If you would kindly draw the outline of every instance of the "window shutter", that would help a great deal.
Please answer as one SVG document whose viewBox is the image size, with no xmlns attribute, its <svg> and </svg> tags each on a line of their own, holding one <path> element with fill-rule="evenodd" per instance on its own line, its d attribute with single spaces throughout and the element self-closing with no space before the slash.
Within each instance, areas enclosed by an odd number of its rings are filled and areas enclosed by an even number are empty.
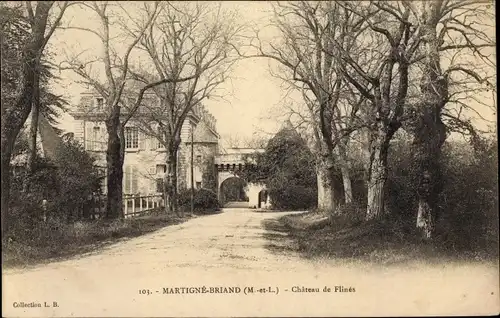
<svg viewBox="0 0 500 318">
<path fill-rule="evenodd" d="M 124 183 L 124 191 L 126 194 L 130 193 L 130 166 L 125 166 Z"/>
<path fill-rule="evenodd" d="M 145 150 L 146 148 L 146 144 L 148 136 L 142 132 L 140 131 L 138 131 L 138 137 L 139 149 L 141 150 Z"/>
<path fill-rule="evenodd" d="M 150 180 L 150 185 L 149 194 L 153 194 L 156 193 L 156 180 L 154 179 L 152 180 Z"/>
<path fill-rule="evenodd" d="M 152 150 L 154 149 L 153 146 L 152 139 L 153 137 L 149 135 L 147 135 L 146 138 L 146 149 Z"/>
<path fill-rule="evenodd" d="M 85 123 L 86 127 L 85 144 L 85 149 L 88 150 L 92 150 L 92 146 L 93 140 L 92 141 L 93 135 L 93 123 L 91 122 L 87 122 Z"/>
<path fill-rule="evenodd" d="M 202 175 L 200 167 L 196 166 L 194 167 L 194 171 L 195 181 L 197 182 L 201 182 L 202 180 Z"/>
<path fill-rule="evenodd" d="M 138 172 L 137 167 L 134 166 L 131 172 L 133 173 L 131 174 L 132 180 L 132 186 L 131 184 L 132 189 L 132 193 L 138 193 Z"/>
<path fill-rule="evenodd" d="M 151 151 L 152 150 L 156 150 L 157 148 L 157 140 L 155 136 L 150 136 L 149 141 Z"/>
</svg>

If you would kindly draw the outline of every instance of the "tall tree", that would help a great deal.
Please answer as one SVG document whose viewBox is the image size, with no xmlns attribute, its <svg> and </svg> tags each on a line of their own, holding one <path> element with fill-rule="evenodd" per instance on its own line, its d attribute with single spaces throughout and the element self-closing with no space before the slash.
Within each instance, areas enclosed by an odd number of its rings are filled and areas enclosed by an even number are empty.
<svg viewBox="0 0 500 318">
<path fill-rule="evenodd" d="M 493 87 L 488 78 L 488 70 L 483 69 L 485 65 L 491 68 L 495 64 L 484 50 L 495 45 L 488 23 L 493 21 L 493 11 L 484 6 L 492 2 L 477 3 L 472 1 L 462 1 L 454 2 L 443 0 L 437 0 L 432 2 L 412 3 L 407 4 L 414 15 L 418 17 L 422 46 L 419 52 L 417 64 L 421 67 L 420 84 L 420 97 L 414 104 L 411 120 L 409 126 L 414 138 L 412 146 L 417 181 L 418 209 L 416 227 L 421 230 L 423 238 L 430 239 L 433 235 L 438 199 L 442 189 L 442 183 L 440 163 L 441 149 L 447 135 L 447 124 L 464 126 L 470 130 L 472 126 L 459 117 L 463 108 L 471 109 L 471 105 L 464 103 L 463 99 L 476 100 L 468 92 L 478 94 Z M 456 117 L 450 110 L 454 108 L 460 109 Z M 447 52 L 452 54 L 451 60 L 447 58 Z M 443 68 L 443 62 L 450 65 Z M 450 109 L 445 109 L 446 105 L 451 105 Z M 458 72 L 460 76 L 453 76 Z"/>
<path fill-rule="evenodd" d="M 346 98 L 345 94 L 349 89 L 349 85 L 341 69 L 336 61 L 336 57 L 340 54 L 339 45 L 345 50 L 350 51 L 351 45 L 360 32 L 359 18 L 347 11 L 342 11 L 342 7 L 334 2 L 313 2 L 301 1 L 282 4 L 277 4 L 274 8 L 274 16 L 273 25 L 278 31 L 282 38 L 281 42 L 269 41 L 265 46 L 257 34 L 257 43 L 249 44 L 255 51 L 246 56 L 268 58 L 278 62 L 282 79 L 301 88 L 312 102 L 308 102 L 311 117 L 311 121 L 315 126 L 313 130 L 317 141 L 313 143 L 316 148 L 317 159 L 316 163 L 318 182 L 318 208 L 326 210 L 335 211 L 341 200 L 335 192 L 338 185 L 333 173 L 336 163 L 337 146 L 355 129 L 350 125 L 341 127 L 336 124 L 343 117 L 354 116 L 357 112 L 357 104 Z M 340 107 L 342 104 L 348 109 L 347 113 Z"/>
<path fill-rule="evenodd" d="M 153 82 L 158 78 L 171 78 L 175 82 L 155 87 L 153 91 L 161 103 L 147 104 L 145 110 L 138 118 L 142 131 L 158 140 L 167 151 L 166 162 L 167 170 L 164 181 L 164 190 L 167 210 L 177 212 L 177 189 L 178 153 L 181 141 L 181 130 L 189 114 L 208 120 L 208 126 L 213 125 L 213 119 L 203 110 L 202 103 L 209 98 L 217 98 L 220 85 L 228 80 L 230 71 L 239 57 L 234 52 L 238 46 L 237 39 L 242 28 L 236 24 L 235 17 L 228 12 L 224 12 L 219 5 L 214 8 L 212 4 L 198 3 L 166 3 L 158 13 L 157 23 L 149 25 L 138 46 L 151 58 L 152 68 L 148 74 L 143 70 L 130 70 L 134 78 L 144 84 Z M 191 78 L 187 81 L 182 81 L 181 78 Z M 141 68 L 148 70 L 147 66 Z"/>
<path fill-rule="evenodd" d="M 237 171 L 237 175 L 244 180 L 251 182 L 259 182 L 264 183 L 271 194 L 271 198 L 274 205 L 279 208 L 308 208 L 313 207 L 316 195 L 317 181 L 314 165 L 315 158 L 304 139 L 300 135 L 291 125 L 286 125 L 275 134 L 269 141 L 263 153 L 257 153 L 245 156 L 247 163 L 242 171 Z"/>
<path fill-rule="evenodd" d="M 344 48 L 340 49 L 339 64 L 345 77 L 369 102 L 368 107 L 365 111 L 369 129 L 369 148 L 370 158 L 368 168 L 368 196 L 366 219 L 368 220 L 381 217 L 384 213 L 384 200 L 387 177 L 387 159 L 389 144 L 394 134 L 401 126 L 402 117 L 408 91 L 409 68 L 411 59 L 419 45 L 419 28 L 413 28 L 410 19 L 410 11 L 407 1 L 400 5 L 389 2 L 370 1 L 361 3 L 343 2 L 338 2 L 345 10 L 359 17 L 364 32 L 351 45 L 364 49 L 362 54 L 365 60 L 369 58 L 370 62 L 363 65 L 355 61 L 352 55 Z"/>
<path fill-rule="evenodd" d="M 21 48 L 19 69 L 14 91 L 11 96 L 11 102 L 6 104 L 2 103 L 1 114 L 1 188 L 2 196 L 1 200 L 2 236 L 7 228 L 6 219 L 9 213 L 10 183 L 10 163 L 15 140 L 27 119 L 34 103 L 38 103 L 39 81 L 41 60 L 45 47 L 58 26 L 69 4 L 68 2 L 45 1 L 47 2 L 37 2 L 35 9 L 31 2 L 26 2 L 22 5 L 21 14 L 11 12 L 19 22 L 9 24 L 8 19 L 2 19 L 2 56 L 12 44 L 4 34 L 24 24 L 28 26 L 29 35 L 25 42 L 13 45 Z M 2 96 L 7 84 L 2 78 Z M 21 35 L 23 26 L 17 32 Z M 4 66 L 2 62 L 2 77 L 4 72 Z"/>
<path fill-rule="evenodd" d="M 125 151 L 125 126 L 134 115 L 142 103 L 144 95 L 148 90 L 165 83 L 180 82 L 194 78 L 168 78 L 162 77 L 139 87 L 130 85 L 131 54 L 145 34 L 154 23 L 158 15 L 160 5 L 159 2 L 149 3 L 143 3 L 141 10 L 129 10 L 128 6 L 134 6 L 130 3 L 116 3 L 112 5 L 107 2 L 98 2 L 82 3 L 83 8 L 96 14 L 100 23 L 100 30 L 96 30 L 85 27 L 73 26 L 68 29 L 79 29 L 97 36 L 102 46 L 102 57 L 86 62 L 80 61 L 78 57 L 65 61 L 66 65 L 60 68 L 72 70 L 82 78 L 82 82 L 94 88 L 105 99 L 105 122 L 107 133 L 107 148 L 106 152 L 107 172 L 107 202 L 106 206 L 107 218 L 118 218 L 123 217 L 123 202 L 122 197 L 123 167 Z M 92 65 L 102 60 L 106 80 L 102 81 L 92 71 Z M 119 54 L 118 44 L 123 45 L 123 41 L 119 42 L 117 37 L 111 35 L 120 31 L 130 41 L 126 46 L 122 56 Z M 140 17 L 130 15 L 132 11 L 139 13 Z M 133 96 L 124 93 L 128 90 L 133 92 Z M 127 110 L 122 113 L 122 106 Z M 126 21 L 121 17 L 129 17 Z"/>
</svg>

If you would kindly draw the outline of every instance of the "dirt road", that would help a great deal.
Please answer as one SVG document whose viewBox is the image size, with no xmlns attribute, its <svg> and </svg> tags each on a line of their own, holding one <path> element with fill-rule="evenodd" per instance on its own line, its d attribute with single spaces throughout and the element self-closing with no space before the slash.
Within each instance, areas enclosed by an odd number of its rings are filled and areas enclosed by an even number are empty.
<svg viewBox="0 0 500 318">
<path fill-rule="evenodd" d="M 262 226 L 262 220 L 278 217 L 284 213 L 260 213 L 246 209 L 224 209 L 224 213 L 192 219 L 184 224 L 168 227 L 144 236 L 115 244 L 93 254 L 24 270 L 9 270 L 3 272 L 3 317 L 32 316 L 218 316 L 308 316 L 397 315 L 488 314 L 499 310 L 498 282 L 498 268 L 490 265 L 453 264 L 433 265 L 418 263 L 401 267 L 384 268 L 366 264 L 343 263 L 332 260 L 306 260 L 295 254 L 280 253 L 268 248 L 268 235 L 283 235 L 267 232 Z M 30 306 L 39 304 L 43 307 L 23 307 L 23 303 Z"/>
</svg>

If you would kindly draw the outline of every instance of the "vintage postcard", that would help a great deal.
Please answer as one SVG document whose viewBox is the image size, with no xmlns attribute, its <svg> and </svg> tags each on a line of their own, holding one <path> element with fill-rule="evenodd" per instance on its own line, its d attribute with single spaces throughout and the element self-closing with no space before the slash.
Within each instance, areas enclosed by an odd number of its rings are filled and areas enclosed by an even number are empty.
<svg viewBox="0 0 500 318">
<path fill-rule="evenodd" d="M 496 315 L 500 312 L 495 2 L 478 0 L 368 1 L 49 1 L 1 2 L 1 115 L 2 317 L 231 317 L 326 316 L 339 317 Z"/>
</svg>

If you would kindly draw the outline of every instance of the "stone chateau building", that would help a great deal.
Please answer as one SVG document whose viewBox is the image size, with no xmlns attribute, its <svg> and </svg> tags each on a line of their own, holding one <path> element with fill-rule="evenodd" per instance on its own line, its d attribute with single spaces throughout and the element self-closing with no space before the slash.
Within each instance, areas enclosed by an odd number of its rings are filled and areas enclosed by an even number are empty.
<svg viewBox="0 0 500 318">
<path fill-rule="evenodd" d="M 166 171 L 166 150 L 156 137 L 147 134 L 141 127 L 141 120 L 148 117 L 148 110 L 153 103 L 160 103 L 155 94 L 144 94 L 144 103 L 148 103 L 148 107 L 140 107 L 138 111 L 125 126 L 125 148 L 123 188 L 124 194 L 138 194 L 142 195 L 160 193 L 163 187 L 163 178 Z M 217 191 L 216 171 L 214 167 L 214 159 L 219 151 L 219 135 L 216 129 L 216 119 L 200 103 L 187 116 L 182 126 L 181 135 L 181 144 L 178 153 L 178 189 L 191 188 L 191 138 L 193 139 L 194 175 L 194 188 L 206 188 Z M 97 159 L 97 164 L 105 169 L 106 163 L 107 131 L 104 121 L 105 117 L 104 109 L 106 100 L 94 91 L 87 91 L 82 93 L 80 101 L 76 108 L 71 114 L 75 119 L 74 137 L 84 145 L 86 150 L 94 154 Z M 106 180 L 103 180 L 103 190 L 106 191 Z"/>
</svg>

